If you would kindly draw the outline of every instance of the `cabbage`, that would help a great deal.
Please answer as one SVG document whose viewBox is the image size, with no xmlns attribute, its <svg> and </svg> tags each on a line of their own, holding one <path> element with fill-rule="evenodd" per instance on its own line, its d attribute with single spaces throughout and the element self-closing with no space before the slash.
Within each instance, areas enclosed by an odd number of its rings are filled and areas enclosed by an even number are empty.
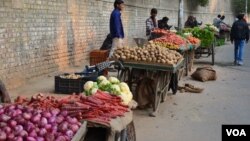
<svg viewBox="0 0 250 141">
<path fill-rule="evenodd" d="M 129 85 L 128 87 L 127 83 L 123 82 L 119 84 L 119 86 L 121 90 L 121 92 L 125 92 L 126 93 L 130 92 Z"/>
<path fill-rule="evenodd" d="M 110 93 L 116 95 L 120 95 L 121 94 L 121 90 L 119 86 L 120 85 L 115 84 L 111 86 L 110 89 Z"/>
<path fill-rule="evenodd" d="M 107 80 L 108 79 L 104 76 L 99 76 L 97 79 L 98 84 L 102 82 L 103 80 Z"/>
<path fill-rule="evenodd" d="M 122 91 L 120 95 L 119 95 L 123 102 L 122 103 L 126 105 L 128 105 L 131 101 L 133 97 L 132 93 L 131 92 L 129 93 L 124 93 Z"/>
<path fill-rule="evenodd" d="M 94 85 L 94 82 L 92 81 L 87 81 L 84 85 L 84 89 L 85 91 L 89 91 Z"/>
<path fill-rule="evenodd" d="M 103 91 L 108 91 L 109 93 L 111 85 L 111 84 L 108 80 L 104 80 L 100 82 L 99 85 L 99 89 Z"/>
<path fill-rule="evenodd" d="M 97 83 L 92 81 L 89 81 L 85 83 L 84 86 L 84 91 L 87 96 L 92 95 L 96 93 L 98 89 L 98 87 Z"/>
<path fill-rule="evenodd" d="M 110 83 L 115 84 L 119 84 L 121 82 L 115 77 L 109 77 L 109 79 Z"/>
</svg>

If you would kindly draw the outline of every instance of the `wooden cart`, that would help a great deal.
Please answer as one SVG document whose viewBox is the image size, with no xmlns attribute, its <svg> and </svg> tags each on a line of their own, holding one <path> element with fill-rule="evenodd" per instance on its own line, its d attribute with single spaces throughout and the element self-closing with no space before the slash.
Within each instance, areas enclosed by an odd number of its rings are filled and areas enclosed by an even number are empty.
<svg viewBox="0 0 250 141">
<path fill-rule="evenodd" d="M 73 141 L 101 141 L 99 140 L 106 141 L 136 141 L 136 137 L 134 124 L 133 119 L 133 115 L 132 111 L 125 114 L 124 117 L 119 117 L 115 119 L 112 119 L 110 123 L 110 126 L 103 125 L 100 123 L 98 123 L 90 121 L 83 121 L 83 123 L 81 127 L 76 134 L 72 140 Z M 95 129 L 94 131 L 93 133 L 93 129 Z M 90 133 L 87 132 L 89 131 Z"/>
<path fill-rule="evenodd" d="M 152 104 L 153 110 L 149 115 L 155 117 L 157 113 L 157 111 L 159 107 L 160 102 L 164 102 L 166 95 L 169 90 L 170 86 L 172 89 L 174 95 L 177 91 L 178 83 L 178 72 L 180 68 L 184 66 L 184 60 L 182 59 L 175 65 L 171 66 L 159 64 L 150 64 L 146 63 L 134 62 L 125 61 L 123 64 L 125 68 L 125 69 L 118 73 L 118 77 L 119 77 L 121 81 L 127 82 L 131 90 L 137 89 L 135 88 L 138 87 L 138 82 L 143 79 L 146 78 L 152 79 L 155 82 L 154 85 Z M 141 84 L 144 85 L 146 84 Z"/>
</svg>

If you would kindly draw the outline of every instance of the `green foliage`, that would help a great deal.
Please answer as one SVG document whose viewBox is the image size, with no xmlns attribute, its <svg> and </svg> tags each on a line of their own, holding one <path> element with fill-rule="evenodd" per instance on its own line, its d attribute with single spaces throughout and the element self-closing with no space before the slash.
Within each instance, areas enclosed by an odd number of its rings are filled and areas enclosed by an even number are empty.
<svg viewBox="0 0 250 141">
<path fill-rule="evenodd" d="M 201 29 L 198 27 L 194 27 L 196 28 L 190 29 L 185 30 L 188 31 L 192 30 L 191 33 L 192 33 L 194 37 L 199 38 L 201 41 L 201 47 L 210 47 L 212 44 L 214 40 L 214 33 L 208 29 L 204 28 L 205 29 Z"/>
<path fill-rule="evenodd" d="M 246 0 L 235 0 L 231 0 L 232 6 L 232 10 L 233 10 L 235 14 L 241 13 L 245 13 L 246 11 L 245 12 Z M 247 12 L 250 13 L 250 0 L 247 0 L 248 2 L 248 11 Z"/>
</svg>

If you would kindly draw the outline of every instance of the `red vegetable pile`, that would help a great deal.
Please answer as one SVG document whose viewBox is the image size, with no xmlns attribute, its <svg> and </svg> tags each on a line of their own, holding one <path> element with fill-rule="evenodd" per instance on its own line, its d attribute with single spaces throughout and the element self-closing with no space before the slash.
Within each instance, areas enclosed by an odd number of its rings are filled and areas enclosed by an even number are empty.
<svg viewBox="0 0 250 141">
<path fill-rule="evenodd" d="M 55 141 L 70 141 L 78 130 L 81 124 L 77 119 L 69 116 L 66 111 L 60 111 L 59 109 L 47 110 L 39 110 L 31 107 L 15 104 L 10 105 L 6 105 L 4 106 L 0 105 L 0 141 Z"/>
<path fill-rule="evenodd" d="M 184 39 L 180 36 L 176 34 L 169 31 L 162 37 L 158 38 L 154 40 L 154 42 L 167 43 L 180 46 L 182 45 L 186 45 L 186 43 L 185 39 Z"/>
<path fill-rule="evenodd" d="M 33 96 L 31 100 L 29 100 L 25 98 L 18 97 L 15 102 L 35 108 L 39 107 L 39 108 L 48 110 L 51 109 L 58 108 L 63 111 L 66 111 L 69 116 L 77 118 L 79 120 L 86 120 L 91 121 L 95 123 L 99 123 L 108 126 L 110 121 L 112 118 L 116 118 L 120 116 L 124 116 L 124 113 L 128 112 L 129 110 L 128 106 L 122 104 L 121 105 L 122 101 L 120 97 L 111 95 L 107 93 L 101 91 L 97 91 L 97 93 L 93 95 L 88 97 L 84 95 L 72 95 L 64 97 L 60 99 L 56 99 L 55 97 L 47 96 L 47 97 L 42 94 L 38 94 L 37 96 Z"/>
</svg>

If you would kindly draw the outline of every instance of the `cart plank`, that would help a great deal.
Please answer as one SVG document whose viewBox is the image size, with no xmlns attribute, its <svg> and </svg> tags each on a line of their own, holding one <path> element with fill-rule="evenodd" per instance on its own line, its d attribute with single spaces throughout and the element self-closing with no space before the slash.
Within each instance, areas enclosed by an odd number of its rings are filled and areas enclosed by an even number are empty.
<svg viewBox="0 0 250 141">
<path fill-rule="evenodd" d="M 184 63 L 184 59 L 182 59 L 175 65 L 166 65 L 155 63 L 156 64 L 150 63 L 139 62 L 131 61 L 124 61 L 123 63 L 124 67 L 130 67 L 139 69 L 143 69 L 155 71 L 169 71 L 174 73 L 180 68 L 181 68 Z"/>
<path fill-rule="evenodd" d="M 88 122 L 84 121 L 79 129 L 71 141 L 83 141 L 87 131 L 87 123 Z"/>
</svg>

